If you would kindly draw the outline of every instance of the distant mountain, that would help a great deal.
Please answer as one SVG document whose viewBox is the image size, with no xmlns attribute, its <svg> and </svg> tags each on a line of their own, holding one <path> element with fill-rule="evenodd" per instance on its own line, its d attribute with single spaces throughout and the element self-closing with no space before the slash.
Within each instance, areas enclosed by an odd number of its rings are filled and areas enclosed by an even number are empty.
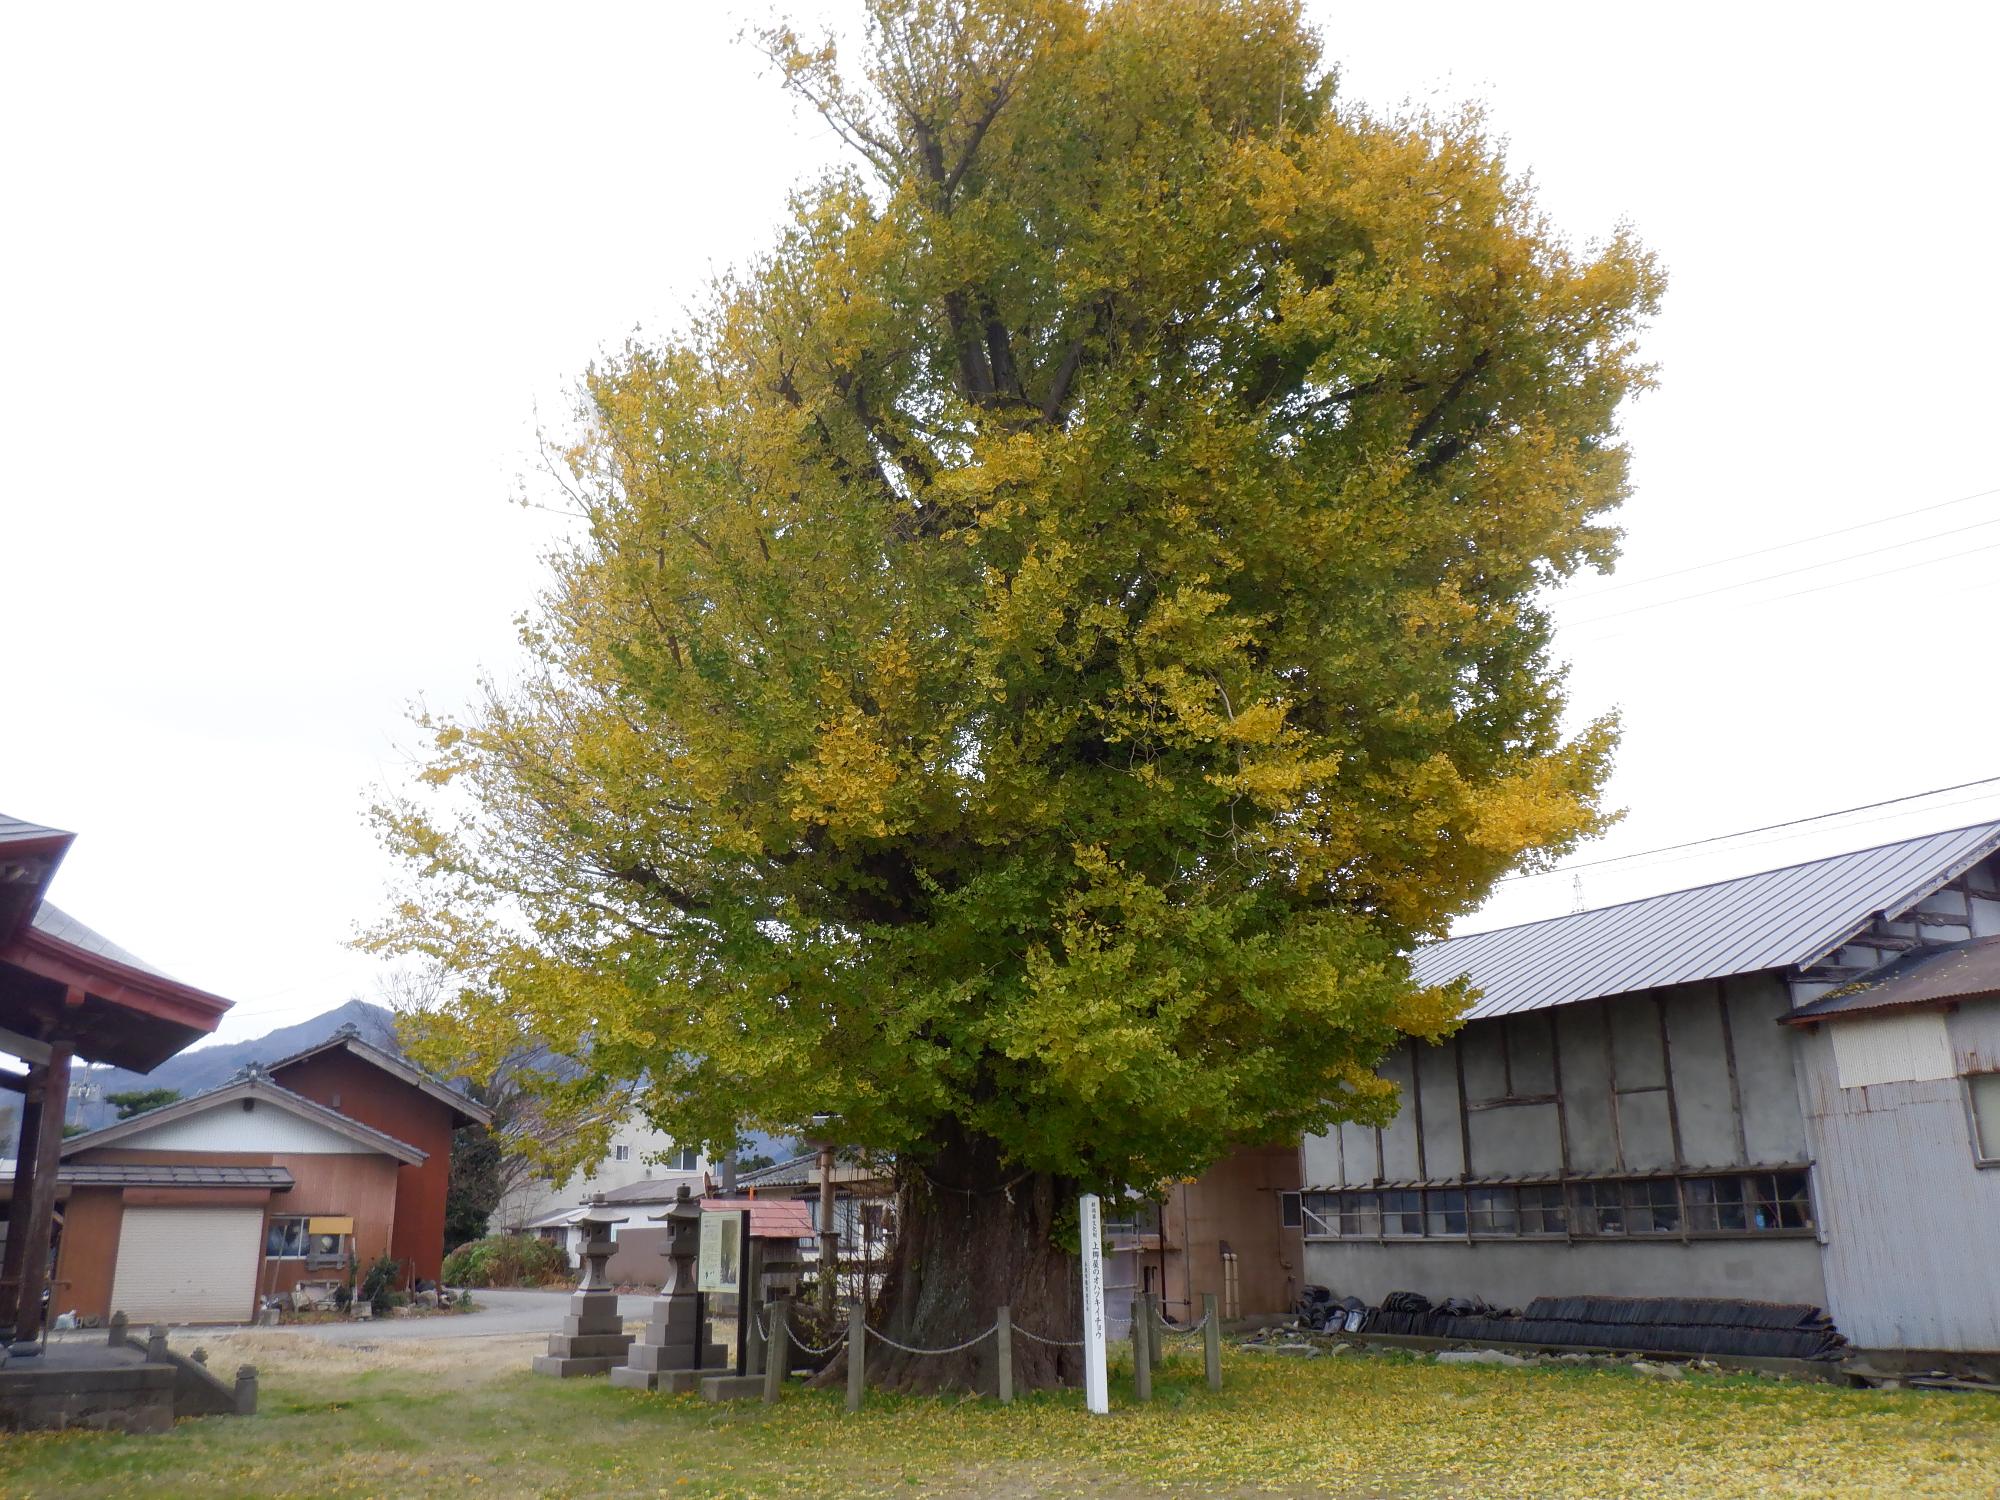
<svg viewBox="0 0 2000 1500">
<path fill-rule="evenodd" d="M 116 1121 L 117 1109 L 107 1101 L 110 1094 L 157 1088 L 173 1088 L 185 1097 L 225 1084 L 248 1063 L 271 1064 L 326 1040 L 344 1025 L 354 1024 L 364 1040 L 393 1054 L 403 1055 L 395 1034 L 393 1011 L 357 998 L 307 1020 L 243 1042 L 203 1045 L 177 1055 L 145 1075 L 114 1067 L 79 1066 L 72 1075 L 69 1120 L 93 1130 Z M 790 1137 L 751 1132 L 745 1136 L 742 1155 L 764 1154 L 782 1162 L 806 1148 Z M 0 1155 L 13 1155 L 19 1119 L 0 1095 Z M 572 1061 L 541 1052 L 530 1064 L 560 1077 L 574 1076 L 582 1070 Z"/>
<path fill-rule="evenodd" d="M 106 1101 L 109 1094 L 156 1088 L 172 1088 L 187 1096 L 224 1084 L 249 1062 L 273 1063 L 328 1039 L 343 1025 L 354 1024 L 364 1040 L 393 1053 L 402 1052 L 395 1037 L 393 1012 L 383 1007 L 356 999 L 307 1020 L 246 1041 L 201 1046 L 177 1055 L 145 1075 L 115 1067 L 80 1066 L 72 1076 L 70 1121 L 93 1129 L 116 1121 L 117 1109 Z"/>
</svg>

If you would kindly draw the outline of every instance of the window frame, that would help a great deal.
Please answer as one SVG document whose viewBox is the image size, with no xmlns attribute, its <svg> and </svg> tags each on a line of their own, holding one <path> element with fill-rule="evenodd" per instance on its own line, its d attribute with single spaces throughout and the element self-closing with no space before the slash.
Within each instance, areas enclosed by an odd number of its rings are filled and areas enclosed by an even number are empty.
<svg viewBox="0 0 2000 1500">
<path fill-rule="evenodd" d="M 2000 1069 L 1984 1069 L 1961 1074 L 1961 1085 L 1964 1098 L 1971 1151 L 1976 1169 L 2000 1169 L 2000 1154 L 1986 1155 L 1982 1138 L 1980 1109 L 1974 1087 L 1977 1081 L 1992 1080 L 1995 1114 L 1992 1125 L 1996 1143 L 2000 1143 Z"/>
<path fill-rule="evenodd" d="M 351 1252 L 351 1236 L 344 1234 L 312 1234 L 308 1227 L 311 1219 L 318 1217 L 348 1217 L 339 1215 L 285 1213 L 267 1215 L 264 1230 L 264 1259 L 268 1261 L 296 1262 L 311 1270 L 345 1266 Z M 294 1251 L 282 1249 L 276 1252 L 271 1251 L 272 1236 L 282 1226 L 296 1226 L 301 1249 Z M 315 1241 L 331 1241 L 330 1248 L 316 1248 Z"/>
<path fill-rule="evenodd" d="M 1818 1237 L 1820 1233 L 1809 1166 L 1698 1172 L 1611 1174 L 1519 1181 L 1436 1182 L 1410 1186 L 1301 1190 L 1281 1196 L 1281 1222 L 1310 1241 L 1390 1243 L 1417 1240 L 1464 1243 L 1524 1240 L 1605 1243 Z"/>
</svg>

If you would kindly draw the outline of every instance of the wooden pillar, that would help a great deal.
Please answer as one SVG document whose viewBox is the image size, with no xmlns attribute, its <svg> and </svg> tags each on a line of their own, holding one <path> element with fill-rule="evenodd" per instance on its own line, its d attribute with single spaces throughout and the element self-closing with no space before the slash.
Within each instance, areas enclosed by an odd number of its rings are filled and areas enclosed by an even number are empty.
<svg viewBox="0 0 2000 1500">
<path fill-rule="evenodd" d="M 790 1299 L 779 1299 L 770 1303 L 771 1328 L 765 1353 L 763 1399 L 765 1403 L 775 1403 L 780 1399 L 781 1386 L 790 1362 L 790 1341 L 788 1325 Z"/>
<path fill-rule="evenodd" d="M 818 1152 L 820 1241 L 820 1303 L 822 1310 L 830 1316 L 836 1301 L 839 1233 L 835 1217 L 835 1196 L 833 1178 L 834 1150 L 831 1144 L 821 1145 Z M 859 1293 L 864 1306 L 869 1299 L 864 1287 Z"/>
<path fill-rule="evenodd" d="M 0 1257 L 0 1329 L 11 1331 L 16 1325 L 20 1300 L 20 1278 L 39 1147 L 43 1074 L 39 1066 L 31 1064 L 23 1092 L 22 1115 L 4 1255 Z"/>
<path fill-rule="evenodd" d="M 1010 1306 L 1002 1305 L 997 1309 L 996 1330 L 997 1393 L 999 1402 L 1004 1405 L 1012 1403 L 1013 1396 L 1012 1335 Z"/>
<path fill-rule="evenodd" d="M 737 1375 L 752 1376 L 762 1373 L 765 1367 L 765 1339 L 759 1317 L 766 1304 L 763 1283 L 763 1240 L 746 1237 L 739 1295 L 740 1329 L 743 1335 Z"/>
<path fill-rule="evenodd" d="M 862 1302 L 858 1300 L 850 1306 L 847 1348 L 847 1377 L 846 1410 L 851 1413 L 861 1410 L 865 1388 L 865 1365 L 866 1349 L 865 1310 Z"/>
<path fill-rule="evenodd" d="M 43 1321 L 42 1299 L 48 1283 L 49 1255 L 69 1082 L 71 1051 L 67 1044 L 52 1044 L 50 1060 L 39 1072 L 41 1091 L 37 1136 L 32 1159 L 27 1151 L 25 1110 L 22 1148 L 15 1189 L 17 1206 L 24 1189 L 29 1200 L 24 1223 L 20 1224 L 22 1252 L 15 1284 L 18 1298 L 14 1322 L 18 1341 L 32 1341 L 40 1337 Z M 10 1212 L 9 1252 L 12 1256 L 15 1222 Z M 33 1160 L 25 1186 L 18 1173 Z"/>
<path fill-rule="evenodd" d="M 1204 1294 L 1204 1360 L 1207 1383 L 1211 1392 L 1222 1389 L 1220 1316 L 1216 1296 L 1212 1293 Z"/>
<path fill-rule="evenodd" d="M 1135 1382 L 1135 1398 L 1142 1403 L 1151 1399 L 1152 1379 L 1152 1364 L 1150 1351 L 1151 1335 L 1149 1324 L 1151 1316 L 1150 1298 L 1142 1296 L 1131 1303 L 1130 1310 Z"/>
</svg>

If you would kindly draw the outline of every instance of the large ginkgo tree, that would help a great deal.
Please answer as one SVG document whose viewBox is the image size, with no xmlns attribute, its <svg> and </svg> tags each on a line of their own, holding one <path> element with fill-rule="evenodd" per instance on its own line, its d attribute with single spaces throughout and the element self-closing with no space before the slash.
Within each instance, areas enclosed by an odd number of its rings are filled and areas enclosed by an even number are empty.
<svg viewBox="0 0 2000 1500">
<path fill-rule="evenodd" d="M 1538 590 L 1613 553 L 1606 517 L 1627 486 L 1618 408 L 1648 378 L 1633 342 L 1660 289 L 1651 259 L 1625 237 L 1579 251 L 1552 230 L 1475 116 L 1381 115 L 1344 101 L 1294 3 L 1267 0 L 876 0 L 860 66 L 780 28 L 764 39 L 781 79 L 852 146 L 852 166 L 802 186 L 769 253 L 717 287 L 704 315 L 594 367 L 554 475 L 583 518 L 523 636 L 528 662 L 462 715 L 438 719 L 422 786 L 379 812 L 411 886 L 372 941 L 447 969 L 455 997 L 421 1021 L 430 1055 L 459 1064 L 534 1044 L 581 1065 L 551 1071 L 549 1106 L 623 1088 L 677 1138 L 718 1143 L 832 1114 L 842 1141 L 895 1154 L 903 1200 L 894 1262 L 874 1316 L 903 1343 L 948 1345 L 987 1326 L 1000 1302 L 1031 1332 L 1075 1330 L 1074 1193 L 1141 1188 L 1199 1172 L 1235 1148 L 1394 1112 L 1376 1062 L 1400 1038 L 1448 1032 L 1465 994 L 1414 985 L 1405 955 L 1479 902 L 1502 873 L 1565 852 L 1600 825 L 1612 725 L 1572 726 Z M 971 1383 L 990 1344 L 949 1359 L 893 1359 L 870 1377 L 908 1386 Z M 1068 1378 L 1072 1355 L 1026 1340 L 1014 1346 L 1024 1385 Z"/>
</svg>

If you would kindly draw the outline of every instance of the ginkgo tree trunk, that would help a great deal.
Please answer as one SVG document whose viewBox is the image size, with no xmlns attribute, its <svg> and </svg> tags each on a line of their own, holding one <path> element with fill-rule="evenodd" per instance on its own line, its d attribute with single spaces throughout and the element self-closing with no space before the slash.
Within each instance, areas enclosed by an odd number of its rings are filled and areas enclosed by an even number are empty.
<svg viewBox="0 0 2000 1500">
<path fill-rule="evenodd" d="M 1633 342 L 1660 289 L 1651 259 L 1623 236 L 1584 253 L 1557 236 L 1474 116 L 1375 115 L 1343 100 L 1295 6 L 1282 0 L 877 0 L 860 67 L 779 28 L 764 39 L 782 79 L 853 147 L 853 166 L 802 186 L 777 241 L 674 336 L 632 344 L 591 371 L 555 474 L 582 518 L 522 636 L 528 664 L 461 715 L 424 720 L 436 747 L 421 780 L 377 815 L 413 879 L 373 943 L 441 964 L 457 986 L 426 1034 L 459 1060 L 532 1040 L 587 1065 L 566 1095 L 635 1084 L 660 1127 L 714 1144 L 831 1114 L 850 1145 L 895 1154 L 903 1197 L 895 1258 L 873 1318 L 900 1342 L 940 1347 L 982 1330 L 1003 1302 L 1027 1331 L 1075 1336 L 1075 1193 L 1151 1189 L 1229 1152 L 1395 1111 L 1375 1064 L 1402 1037 L 1446 1034 L 1466 995 L 1413 984 L 1405 955 L 1479 902 L 1503 872 L 1561 854 L 1598 827 L 1613 725 L 1562 726 L 1565 697 L 1539 590 L 1614 551 L 1607 515 L 1627 485 L 1617 410 L 1648 379 Z M 979 1381 L 990 1344 L 945 1360 L 889 1355 L 870 1377 L 913 1389 Z M 1023 1385 L 1069 1378 L 1065 1353 L 1019 1340 Z"/>
</svg>

